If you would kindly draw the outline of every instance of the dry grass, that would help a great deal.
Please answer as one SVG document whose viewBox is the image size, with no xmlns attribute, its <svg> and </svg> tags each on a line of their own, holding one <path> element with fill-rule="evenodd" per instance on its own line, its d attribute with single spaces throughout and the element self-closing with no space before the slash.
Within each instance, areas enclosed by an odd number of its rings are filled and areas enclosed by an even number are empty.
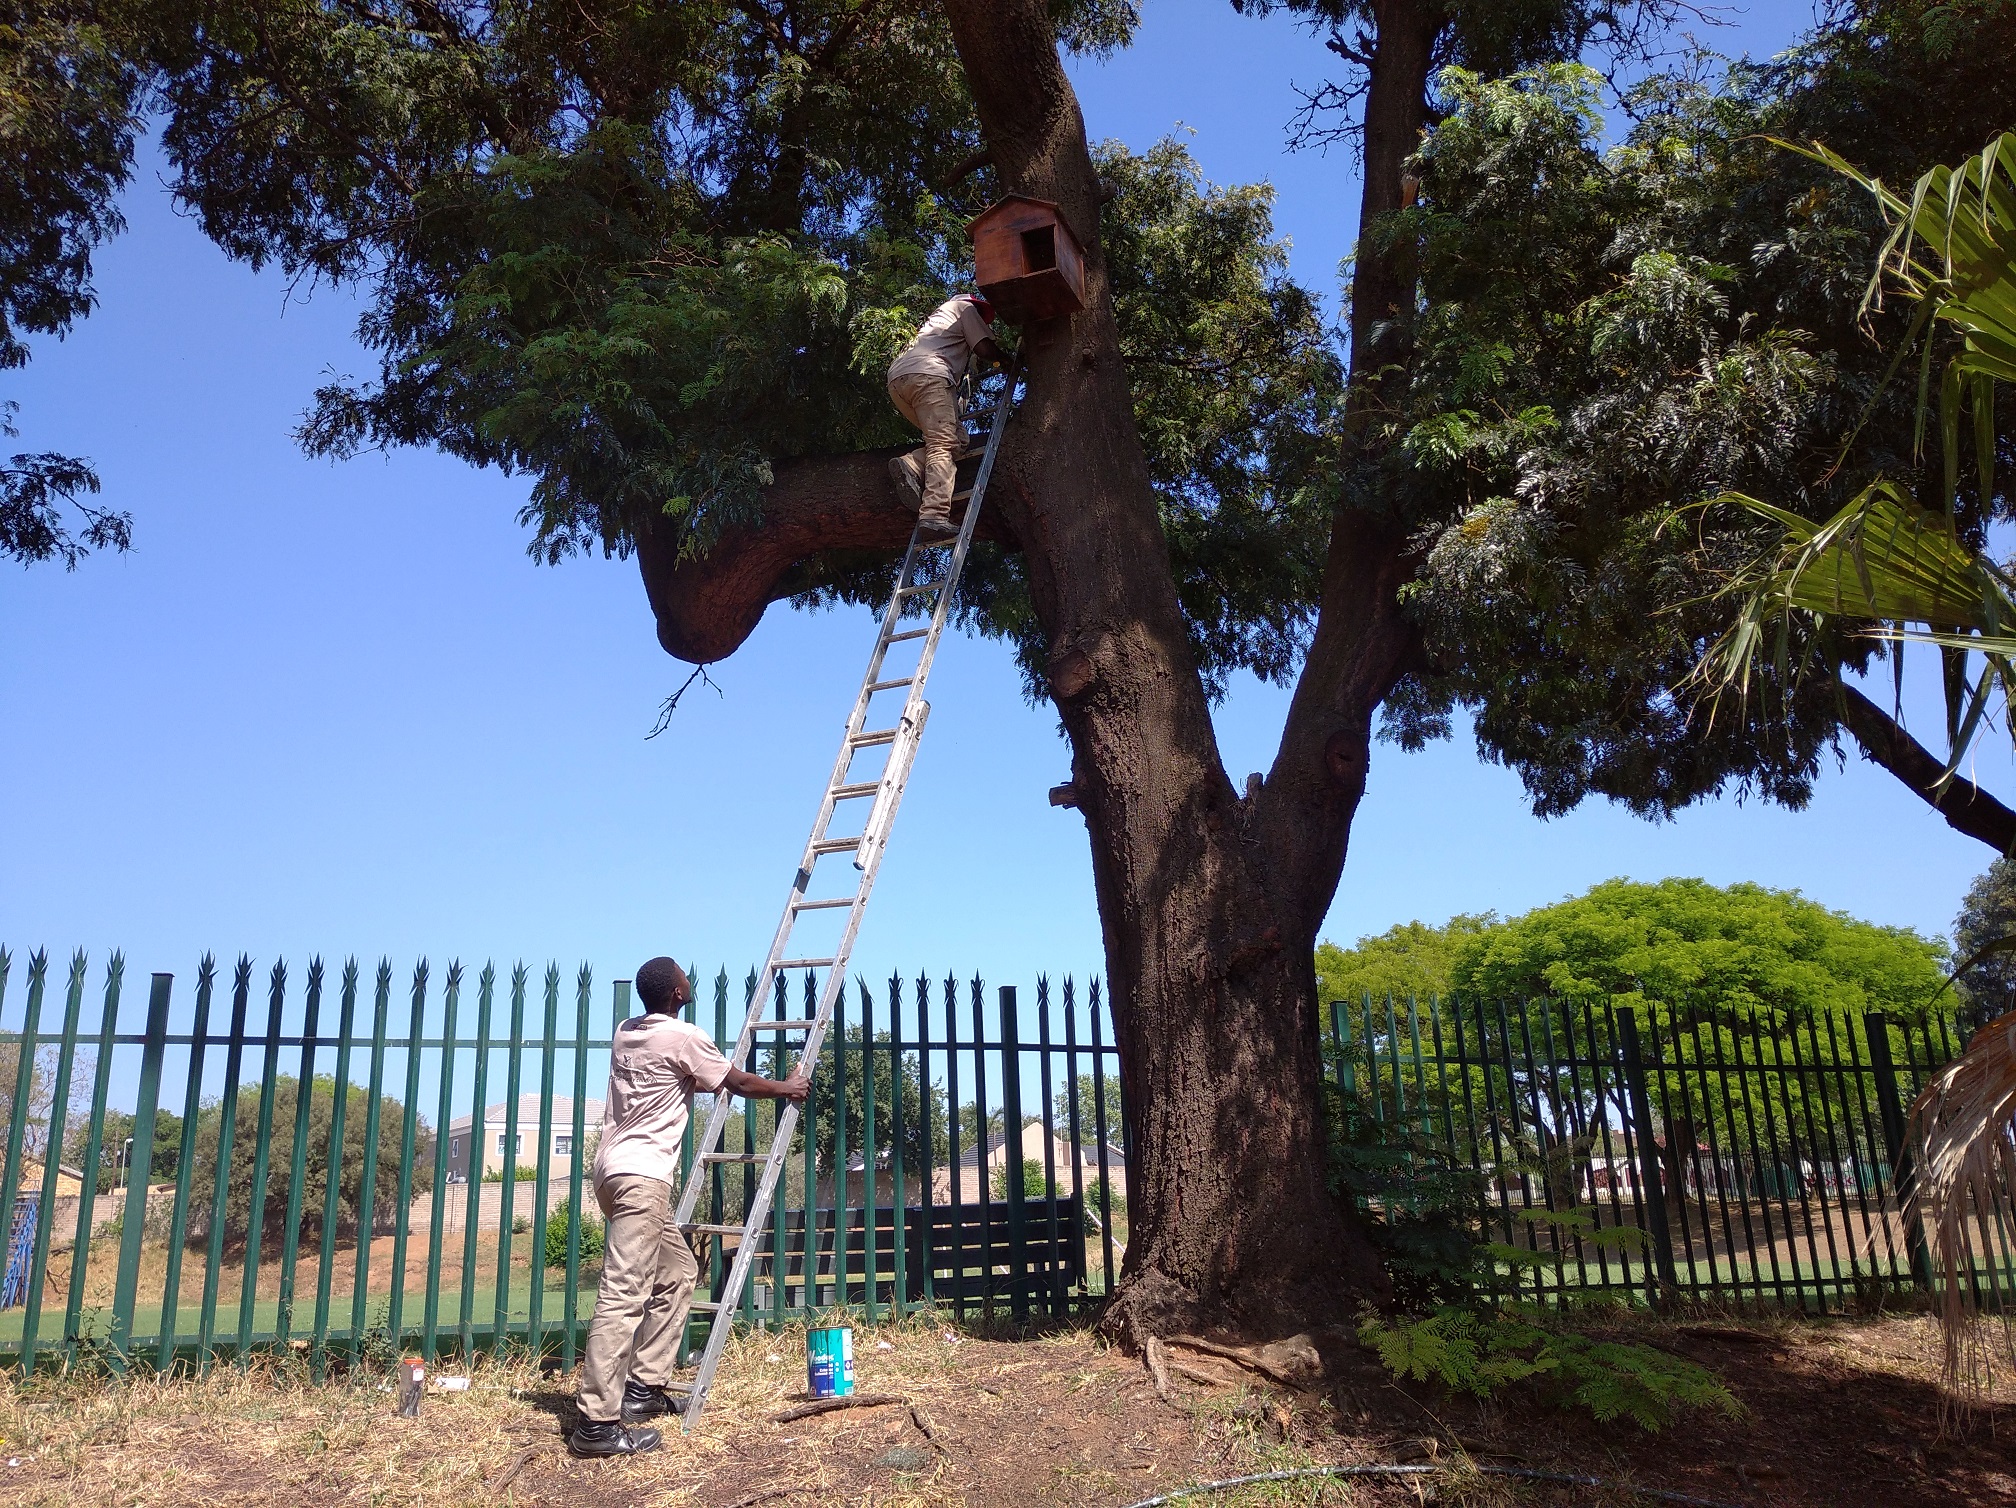
<svg viewBox="0 0 2016 1508">
<path fill-rule="evenodd" d="M 860 1390 L 900 1396 L 902 1403 L 777 1422 L 804 1395 L 803 1330 L 743 1336 L 729 1350 L 698 1435 L 668 1434 L 665 1450 L 626 1462 L 581 1462 L 566 1456 L 562 1432 L 573 1420 L 574 1380 L 508 1364 L 477 1366 L 468 1392 L 430 1392 L 418 1421 L 398 1420 L 382 1378 L 361 1376 L 314 1389 L 291 1363 L 222 1370 L 202 1380 L 74 1378 L 0 1382 L 0 1502 L 52 1508 L 401 1505 L 661 1505 L 665 1508 L 1020 1508 L 1037 1504 L 1116 1508 L 1187 1483 L 1318 1464 L 1433 1459 L 1456 1469 L 1434 1483 L 1307 1481 L 1254 1486 L 1195 1500 L 1208 1508 L 1435 1503 L 1497 1508 L 1626 1502 L 1614 1492 L 1534 1486 L 1465 1473 L 1465 1462 L 1515 1462 L 1670 1487 L 1731 1504 L 2016 1503 L 1992 1417 L 1970 1442 L 1937 1440 L 1938 1335 L 1931 1317 L 1813 1324 L 1733 1315 L 1683 1325 L 1619 1316 L 1615 1331 L 1681 1350 L 1721 1370 L 1752 1410 L 1746 1421 L 1704 1420 L 1653 1438 L 1554 1413 L 1475 1408 L 1421 1389 L 1401 1389 L 1367 1359 L 1349 1360 L 1313 1393 L 1266 1387 L 1224 1360 L 1185 1352 L 1166 1402 L 1141 1366 L 1080 1330 L 996 1340 L 923 1319 L 855 1331 Z"/>
</svg>

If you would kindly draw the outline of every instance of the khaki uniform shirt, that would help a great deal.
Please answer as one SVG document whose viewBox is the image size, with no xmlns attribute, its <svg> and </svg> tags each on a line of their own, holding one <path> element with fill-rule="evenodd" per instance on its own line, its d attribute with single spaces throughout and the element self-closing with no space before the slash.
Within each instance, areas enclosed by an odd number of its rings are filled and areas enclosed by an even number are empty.
<svg viewBox="0 0 2016 1508">
<path fill-rule="evenodd" d="M 972 296 L 960 295 L 944 302 L 929 316 L 910 345 L 892 363 L 887 376 L 891 382 L 902 376 L 931 375 L 956 385 L 964 375 L 973 351 L 992 334 Z"/>
<path fill-rule="evenodd" d="M 614 1035 L 610 1078 L 599 1148 L 592 1168 L 595 1185 L 621 1173 L 648 1176 L 673 1184 L 678 1181 L 681 1145 L 695 1092 L 717 1092 L 724 1084 L 731 1066 L 706 1032 L 666 1014 L 650 1013 L 622 1022 Z"/>
</svg>

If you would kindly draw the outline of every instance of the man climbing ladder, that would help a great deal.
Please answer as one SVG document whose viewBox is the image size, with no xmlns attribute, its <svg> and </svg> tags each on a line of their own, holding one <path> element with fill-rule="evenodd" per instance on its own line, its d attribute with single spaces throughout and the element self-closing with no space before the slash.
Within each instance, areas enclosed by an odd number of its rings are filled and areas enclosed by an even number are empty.
<svg viewBox="0 0 2016 1508">
<path fill-rule="evenodd" d="M 936 449 L 945 463 L 918 491 L 924 508 L 912 534 L 811 832 L 797 866 L 768 958 L 755 984 L 747 1017 L 725 1061 L 753 1065 L 759 1036 L 777 1059 L 800 1043 L 794 1079 L 815 1066 L 929 710 L 924 687 L 949 613 L 1016 395 L 1017 375 L 1010 369 L 988 390 L 977 389 L 961 416 L 952 377 L 943 382 L 944 406 L 932 409 Z M 708 1337 L 691 1384 L 663 1388 L 668 1397 L 684 1396 L 684 1428 L 694 1430 L 757 1258 L 759 1238 L 798 1125 L 799 1103 L 786 1100 L 767 1147 L 726 1150 L 729 1096 L 718 1094 L 695 1146 L 692 1170 L 680 1189 L 675 1222 L 682 1232 L 720 1239 L 728 1267 L 717 1294 L 691 1303 L 692 1312 L 712 1317 Z M 711 1194 L 717 1212 L 724 1201 L 722 1173 L 732 1163 L 761 1172 L 740 1222 L 702 1216 L 702 1198 Z M 784 974 L 801 970 L 821 978 L 814 1014 L 796 1019 L 782 1015 Z M 792 949 L 793 930 L 806 918 L 840 918 L 837 941 Z M 925 515 L 963 500 L 968 507 L 949 535 Z M 973 343 L 973 354 L 999 356 L 989 339 Z M 978 461 L 969 485 L 958 482 L 959 470 Z M 883 709 L 900 694 L 902 707 L 892 720 Z M 934 313 L 925 330 L 956 304 L 957 298 Z M 903 627 L 922 613 L 929 616 L 924 627 Z M 967 311 L 952 308 L 952 324 L 968 319 Z M 973 309 L 972 323 L 985 329 L 985 318 Z M 782 1252 L 772 1282 L 782 1282 Z M 917 658 L 904 666 L 911 645 Z"/>
<path fill-rule="evenodd" d="M 939 305 L 888 369 L 888 392 L 899 411 L 924 434 L 924 447 L 890 461 L 890 475 L 930 533 L 954 533 L 950 512 L 959 444 L 957 389 L 973 358 L 995 365 L 1004 363 L 1000 348 L 992 338 L 993 307 L 983 295 L 963 293 Z"/>
</svg>

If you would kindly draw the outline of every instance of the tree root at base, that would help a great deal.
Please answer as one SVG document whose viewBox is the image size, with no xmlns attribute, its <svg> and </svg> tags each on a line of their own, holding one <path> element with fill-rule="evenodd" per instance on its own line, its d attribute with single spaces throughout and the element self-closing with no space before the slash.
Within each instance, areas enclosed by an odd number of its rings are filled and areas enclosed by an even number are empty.
<svg viewBox="0 0 2016 1508">
<path fill-rule="evenodd" d="M 843 1397 L 823 1399 L 791 1409 L 773 1417 L 772 1423 L 785 1423 L 841 1409 L 875 1407 L 889 1405 L 907 1405 L 908 1400 L 901 1395 L 885 1394 L 858 1394 Z"/>
</svg>

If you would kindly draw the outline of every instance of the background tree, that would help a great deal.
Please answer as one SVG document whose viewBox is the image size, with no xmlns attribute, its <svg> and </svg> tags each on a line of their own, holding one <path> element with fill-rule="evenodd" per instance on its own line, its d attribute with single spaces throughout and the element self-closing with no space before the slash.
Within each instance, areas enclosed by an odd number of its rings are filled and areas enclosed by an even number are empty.
<svg viewBox="0 0 2016 1508">
<path fill-rule="evenodd" d="M 1056 1092 L 1053 1108 L 1053 1124 L 1059 1135 L 1068 1135 L 1075 1103 L 1080 1144 L 1089 1147 L 1098 1140 L 1100 1122 L 1098 1118 L 1103 1102 L 1105 1138 L 1109 1145 L 1120 1146 L 1123 1142 L 1125 1127 L 1119 1076 L 1115 1074 L 1079 1074 L 1072 1085 Z"/>
<path fill-rule="evenodd" d="M 135 1121 L 131 1112 L 109 1108 L 104 1118 L 97 1192 L 103 1195 L 127 1183 L 127 1156 L 125 1144 L 134 1134 Z M 179 1164 L 182 1130 L 181 1117 L 166 1110 L 158 1111 L 151 1153 L 150 1182 L 157 1183 L 173 1179 Z M 81 1167 L 88 1126 L 74 1127 L 66 1137 L 69 1144 L 63 1161 Z"/>
<path fill-rule="evenodd" d="M 1595 1057 L 1615 1054 L 1610 1009 L 1630 1006 L 1637 1014 L 1649 1053 L 1685 1063 L 1855 1063 L 1865 1012 L 1885 1012 L 1902 1061 L 1902 1029 L 1953 1015 L 1954 997 L 1942 990 L 1945 944 L 1833 912 L 1792 892 L 1673 879 L 1650 885 L 1612 880 L 1573 900 L 1539 909 L 1472 937 L 1458 954 L 1453 973 L 1456 992 L 1479 1005 L 1504 1003 L 1521 1026 L 1520 1044 L 1561 1042 Z M 1679 1073 L 1668 1073 L 1660 1095 L 1668 1197 L 1681 1198 L 1697 1142 L 1728 1150 L 1755 1142 L 1768 1153 L 1795 1128 L 1842 1123 L 1848 1094 L 1863 1092 L 1859 1075 L 1736 1074 L 1719 1098 L 1681 1094 Z M 1542 1055 L 1531 1076 L 1510 1072 L 1501 1091 L 1548 1109 L 1529 1130 L 1534 1161 L 1546 1166 L 1560 1154 L 1586 1160 L 1595 1144 L 1566 1150 L 1579 1124 L 1622 1125 L 1623 1104 L 1599 1105 L 1585 1076 L 1554 1068 Z"/>
<path fill-rule="evenodd" d="M 265 1198 L 260 1211 L 262 1249 L 274 1253 L 288 1237 L 285 1225 L 291 1182 L 298 1079 L 282 1075 L 275 1081 Z M 307 1151 L 302 1188 L 301 1224 L 293 1239 L 303 1242 L 321 1231 L 331 1170 L 328 1152 L 335 1097 L 334 1077 L 319 1074 L 311 1081 Z M 252 1180 L 256 1150 L 252 1141 L 261 1116 L 259 1084 L 253 1083 L 239 1088 L 226 1206 L 227 1240 L 241 1243 L 255 1213 L 252 1207 Z M 346 1088 L 346 1118 L 336 1210 L 338 1233 L 356 1235 L 368 1141 L 369 1090 L 353 1084 Z M 397 1218 L 400 1143 L 405 1107 L 396 1098 L 381 1095 L 378 1157 L 373 1191 L 374 1221 Z M 193 1188 L 213 1188 L 222 1107 L 214 1100 L 204 1106 L 198 1121 Z M 415 1197 L 431 1189 L 434 1130 L 423 1119 L 416 1127 L 412 1188 Z"/>
<path fill-rule="evenodd" d="M 1317 947 L 1315 959 L 1322 1002 L 1394 999 L 1429 999 L 1448 994 L 1453 985 L 1455 959 L 1466 941 L 1498 924 L 1496 913 L 1459 914 L 1438 928 L 1417 921 L 1397 924 L 1380 935 L 1361 937 L 1350 951 L 1326 941 Z"/>
<path fill-rule="evenodd" d="M 2016 861 L 2001 857 L 1972 883 L 1954 923 L 1954 951 L 1957 962 L 1976 957 L 1984 948 L 2016 935 Z M 1970 1022 L 1977 1024 L 2005 1013 L 2016 998 L 2016 952 L 1990 952 L 1965 968 L 1956 982 Z"/>
<path fill-rule="evenodd" d="M 1941 985 L 1947 958 L 1944 943 L 1828 910 L 1792 892 L 1672 878 L 1652 885 L 1612 880 L 1572 899 L 1503 921 L 1460 918 L 1444 933 L 1415 923 L 1366 942 L 1367 972 L 1391 966 L 1379 945 L 1420 935 L 1433 939 L 1444 990 L 1434 1018 L 1409 1016 L 1416 1000 L 1425 1011 L 1431 994 L 1395 992 L 1397 1041 L 1384 1041 L 1388 1023 L 1378 992 L 1366 1016 L 1351 995 L 1349 1057 L 1369 1094 L 1376 1046 L 1378 1092 L 1390 1103 L 1396 1078 L 1405 1101 L 1428 1116 L 1490 1114 L 1510 1160 L 1545 1183 L 1564 1207 L 1579 1202 L 1592 1157 L 1625 1155 L 1616 1134 L 1630 1117 L 1617 1084 L 1587 1071 L 1590 1060 L 1615 1061 L 1614 1007 L 1634 1010 L 1647 1057 L 1715 1067 L 1737 1063 L 1851 1067 L 1859 1062 L 1865 1013 L 1881 1010 L 1891 1022 L 1893 1051 L 1904 1061 L 1906 1031 L 1952 1029 L 1956 1001 Z M 1687 1188 L 1687 1162 L 1702 1139 L 1725 1156 L 1774 1156 L 1810 1126 L 1837 1126 L 1875 1114 L 1860 1074 L 1711 1073 L 1692 1075 L 1683 1095 L 1678 1074 L 1654 1075 L 1657 1134 L 1670 1192 Z M 1417 1067 L 1410 1052 L 1415 1031 L 1441 1045 Z M 1361 959 L 1338 951 L 1347 979 Z"/>
</svg>

